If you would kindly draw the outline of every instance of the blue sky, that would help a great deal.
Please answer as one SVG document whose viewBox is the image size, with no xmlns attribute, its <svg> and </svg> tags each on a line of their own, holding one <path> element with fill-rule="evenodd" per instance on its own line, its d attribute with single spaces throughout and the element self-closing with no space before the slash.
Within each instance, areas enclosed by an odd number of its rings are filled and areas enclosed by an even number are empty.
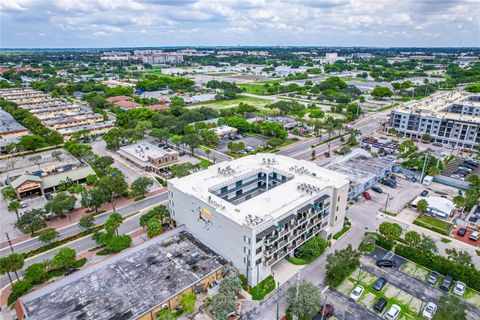
<svg viewBox="0 0 480 320">
<path fill-rule="evenodd" d="M 480 46 L 480 0 L 290 0 L 286 1 L 262 0 L 188 0 L 181 1 L 163 0 L 0 0 L 0 48 L 126 47 L 145 46 L 219 46 L 253 45 L 366 46 Z"/>
</svg>

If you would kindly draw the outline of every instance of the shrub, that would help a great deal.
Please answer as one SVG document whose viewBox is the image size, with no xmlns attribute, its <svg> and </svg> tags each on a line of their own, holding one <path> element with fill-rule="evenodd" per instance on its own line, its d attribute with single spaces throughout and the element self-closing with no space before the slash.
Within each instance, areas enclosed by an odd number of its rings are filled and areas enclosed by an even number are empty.
<svg viewBox="0 0 480 320">
<path fill-rule="evenodd" d="M 276 285 L 275 281 L 272 275 L 270 275 L 254 287 L 251 290 L 252 299 L 255 300 L 261 300 L 269 293 L 275 289 Z"/>
<path fill-rule="evenodd" d="M 25 279 L 28 279 L 33 285 L 42 283 L 47 280 L 47 276 L 46 265 L 43 261 L 39 263 L 35 263 L 27 267 L 24 274 Z"/>
<path fill-rule="evenodd" d="M 393 240 L 390 240 L 385 237 L 381 235 L 377 235 L 376 245 L 377 245 L 389 251 L 392 250 L 395 244 Z"/>
<path fill-rule="evenodd" d="M 15 302 L 17 298 L 18 298 L 27 292 L 32 288 L 32 283 L 28 280 L 27 279 L 23 279 L 13 284 L 12 291 L 8 298 L 8 305 L 9 305 Z"/>
<path fill-rule="evenodd" d="M 450 275 L 457 280 L 463 282 L 473 289 L 480 291 L 480 271 L 473 266 L 467 266 L 457 263 L 442 256 L 438 255 L 416 248 L 400 244 L 395 247 L 395 253 L 420 265 L 436 271 L 444 275 Z"/>
<path fill-rule="evenodd" d="M 314 260 L 323 253 L 328 246 L 328 243 L 323 239 L 319 237 L 313 237 L 303 244 L 299 249 L 296 255 L 297 257 L 305 260 L 308 262 L 310 262 Z"/>
<path fill-rule="evenodd" d="M 112 237 L 112 238 L 107 246 L 107 249 L 111 252 L 115 252 L 113 253 L 119 252 L 129 247 L 131 247 L 130 246 L 132 242 L 132 238 L 128 235 L 119 235 L 121 236 L 116 236 Z"/>
</svg>

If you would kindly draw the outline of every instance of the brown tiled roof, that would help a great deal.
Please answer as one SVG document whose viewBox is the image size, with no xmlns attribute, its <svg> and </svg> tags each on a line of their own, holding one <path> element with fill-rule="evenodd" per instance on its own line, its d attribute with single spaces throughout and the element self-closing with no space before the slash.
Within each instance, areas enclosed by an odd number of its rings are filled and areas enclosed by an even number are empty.
<svg viewBox="0 0 480 320">
<path fill-rule="evenodd" d="M 160 110 L 166 110 L 170 108 L 168 105 L 162 105 L 159 104 L 155 105 L 151 105 L 147 107 L 149 109 L 153 111 Z"/>
<path fill-rule="evenodd" d="M 131 101 L 119 101 L 115 103 L 114 104 L 120 107 L 125 109 L 129 109 L 140 108 L 141 106 L 142 105 Z"/>
<path fill-rule="evenodd" d="M 106 99 L 107 102 L 111 104 L 113 104 L 120 101 L 131 101 L 132 99 L 132 97 L 126 96 L 114 96 Z"/>
</svg>

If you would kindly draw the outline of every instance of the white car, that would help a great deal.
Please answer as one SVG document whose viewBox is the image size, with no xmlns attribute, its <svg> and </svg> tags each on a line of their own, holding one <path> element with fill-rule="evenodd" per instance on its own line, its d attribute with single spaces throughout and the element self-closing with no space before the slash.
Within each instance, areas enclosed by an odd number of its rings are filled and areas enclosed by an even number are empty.
<svg viewBox="0 0 480 320">
<path fill-rule="evenodd" d="M 480 233 L 476 231 L 475 231 L 471 233 L 469 237 L 470 240 L 477 241 L 480 237 Z"/>
<path fill-rule="evenodd" d="M 393 304 L 393 306 L 392 304 L 386 313 L 385 312 L 384 318 L 390 320 L 395 320 L 399 317 L 401 310 L 400 306 Z"/>
<path fill-rule="evenodd" d="M 351 292 L 350 297 L 352 299 L 355 301 L 357 301 L 361 296 L 364 291 L 364 287 L 360 285 L 359 285 Z"/>
<path fill-rule="evenodd" d="M 464 292 L 465 292 L 466 286 L 463 282 L 457 281 L 456 281 L 453 289 L 453 293 L 459 296 L 463 296 Z"/>
<path fill-rule="evenodd" d="M 437 309 L 437 307 L 435 303 L 431 302 L 429 302 L 425 307 L 422 314 L 424 318 L 428 319 L 432 319 Z"/>
</svg>

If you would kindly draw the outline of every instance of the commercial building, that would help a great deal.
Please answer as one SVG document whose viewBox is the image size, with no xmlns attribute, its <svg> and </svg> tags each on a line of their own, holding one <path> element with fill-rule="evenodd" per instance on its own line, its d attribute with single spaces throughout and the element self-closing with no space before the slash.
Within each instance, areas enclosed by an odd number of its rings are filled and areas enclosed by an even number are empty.
<svg viewBox="0 0 480 320">
<path fill-rule="evenodd" d="M 359 148 L 354 150 L 349 154 L 334 160 L 325 166 L 327 169 L 344 174 L 350 179 L 350 186 L 348 196 L 349 200 L 354 199 L 372 187 L 376 183 L 383 178 L 389 173 L 393 171 L 394 163 L 394 158 L 386 158 L 374 157 L 367 151 Z"/>
<path fill-rule="evenodd" d="M 178 161 L 178 153 L 174 150 L 160 148 L 147 142 L 142 141 L 131 145 L 121 147 L 118 151 L 118 154 L 127 161 L 146 171 L 159 173 L 159 169 L 172 164 Z"/>
<path fill-rule="evenodd" d="M 81 183 L 85 182 L 87 176 L 95 173 L 90 166 L 80 161 L 63 149 L 54 150 L 37 153 L 34 155 L 16 157 L 0 162 L 0 180 L 10 186 L 16 191 L 18 199 L 22 199 L 34 196 L 39 196 L 56 191 L 61 184 L 68 181 Z M 52 153 L 60 151 L 58 155 Z"/>
<path fill-rule="evenodd" d="M 128 60 L 132 58 L 132 56 L 130 52 L 122 51 L 111 51 L 109 52 L 103 52 L 100 58 L 102 60 L 119 61 L 123 61 Z"/>
<path fill-rule="evenodd" d="M 212 129 L 216 136 L 221 137 L 227 136 L 229 135 L 236 134 L 238 130 L 239 129 L 226 125 L 222 125 Z"/>
<path fill-rule="evenodd" d="M 473 149 L 479 146 L 480 142 L 480 94 L 474 94 L 459 90 L 453 91 L 444 91 L 438 92 L 422 100 L 405 103 L 392 111 L 386 124 L 386 130 L 393 128 L 402 133 L 408 138 L 414 138 L 421 139 L 424 134 L 430 134 L 432 142 L 441 143 L 452 148 L 460 147 L 466 149 Z"/>
<path fill-rule="evenodd" d="M 164 64 L 179 63 L 183 62 L 183 54 L 174 52 L 164 52 L 160 50 L 138 50 L 133 52 L 136 59 L 140 59 L 143 63 L 147 63 L 153 65 Z"/>
<path fill-rule="evenodd" d="M 225 274 L 227 266 L 227 262 L 180 227 L 118 254 L 112 257 L 66 277 L 61 280 L 29 293 L 17 300 L 15 307 L 19 319 L 42 320 L 73 319 L 129 319 L 156 320 L 158 312 L 164 309 L 175 309 L 180 303 L 181 294 L 185 292 L 206 292 L 212 294 L 212 289 Z"/>
<path fill-rule="evenodd" d="M 288 255 L 293 254 L 296 249 L 309 239 L 317 235 L 327 239 L 343 227 L 349 187 L 347 176 L 318 166 L 305 160 L 297 160 L 284 156 L 258 153 L 225 163 L 220 163 L 186 177 L 168 180 L 169 208 L 172 217 L 179 224 L 183 224 L 194 236 L 230 261 L 247 278 L 250 285 L 255 285 L 270 275 L 272 266 Z"/>
</svg>

